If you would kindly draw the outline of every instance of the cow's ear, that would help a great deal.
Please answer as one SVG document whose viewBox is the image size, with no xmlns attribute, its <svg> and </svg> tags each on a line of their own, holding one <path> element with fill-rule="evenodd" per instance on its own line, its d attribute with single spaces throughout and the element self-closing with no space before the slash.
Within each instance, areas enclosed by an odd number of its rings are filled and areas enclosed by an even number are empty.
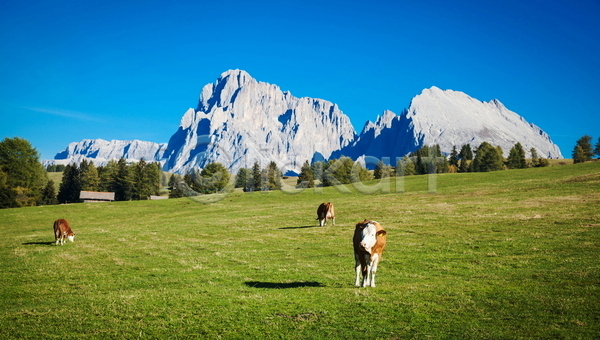
<svg viewBox="0 0 600 340">
<path fill-rule="evenodd" d="M 376 235 L 379 236 L 384 236 L 388 233 L 384 230 L 380 230 L 378 231 L 377 231 Z"/>
</svg>

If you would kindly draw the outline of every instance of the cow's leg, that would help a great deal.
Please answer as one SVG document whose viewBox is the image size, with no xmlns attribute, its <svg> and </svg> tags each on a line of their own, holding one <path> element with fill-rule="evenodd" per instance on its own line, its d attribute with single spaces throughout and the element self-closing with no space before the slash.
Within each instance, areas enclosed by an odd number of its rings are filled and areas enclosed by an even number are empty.
<svg viewBox="0 0 600 340">
<path fill-rule="evenodd" d="M 371 265 L 370 254 L 366 254 L 365 256 L 366 270 L 363 271 L 363 285 L 361 286 L 365 287 L 369 286 L 371 281 Z"/>
<path fill-rule="evenodd" d="M 355 271 L 356 275 L 355 286 L 360 287 L 361 285 L 360 281 L 361 275 L 362 270 L 359 258 L 357 254 L 355 254 Z"/>
<path fill-rule="evenodd" d="M 372 258 L 370 274 L 370 283 L 371 287 L 376 287 L 375 282 L 375 277 L 379 260 L 379 255 L 377 254 L 375 254 Z"/>
<path fill-rule="evenodd" d="M 332 217 L 332 225 L 335 225 L 335 217 Z"/>
<path fill-rule="evenodd" d="M 325 224 L 326 220 L 324 219 L 319 218 L 319 223 L 320 227 L 323 227 Z"/>
</svg>

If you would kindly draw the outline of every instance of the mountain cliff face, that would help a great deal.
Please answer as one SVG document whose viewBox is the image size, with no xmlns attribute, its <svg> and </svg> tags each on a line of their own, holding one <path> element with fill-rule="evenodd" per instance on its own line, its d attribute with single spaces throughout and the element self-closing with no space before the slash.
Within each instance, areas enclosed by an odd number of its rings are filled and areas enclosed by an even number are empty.
<svg viewBox="0 0 600 340">
<path fill-rule="evenodd" d="M 336 105 L 326 100 L 310 98 L 298 98 L 274 85 L 257 81 L 243 70 L 231 70 L 222 74 L 214 83 L 203 86 L 196 109 L 189 108 L 183 116 L 179 127 L 167 144 L 137 141 L 122 141 L 86 140 L 71 144 L 54 158 L 56 163 L 79 162 L 85 158 L 102 165 L 108 160 L 123 157 L 131 161 L 144 160 L 163 162 L 163 170 L 182 173 L 194 168 L 202 168 L 212 162 L 221 162 L 234 174 L 241 167 L 250 168 L 257 161 L 264 167 L 273 160 L 285 172 L 298 172 L 304 161 L 316 158 L 336 158 L 343 155 L 358 159 L 369 155 L 378 159 L 389 157 L 391 162 L 425 145 L 440 144 L 442 152 L 449 154 L 454 146 L 458 148 L 468 143 L 475 149 L 483 140 L 502 148 L 506 156 L 516 141 L 522 144 L 527 153 L 533 146 L 543 157 L 562 158 L 560 150 L 540 128 L 528 122 L 496 100 L 481 102 L 461 92 L 432 87 L 424 90 L 411 101 L 410 106 L 399 115 L 387 110 L 373 122 L 367 122 L 358 137 L 349 119 Z"/>
<path fill-rule="evenodd" d="M 337 152 L 332 156 L 347 155 L 355 159 L 361 156 L 372 156 L 376 158 L 389 157 L 391 161 L 425 145 L 439 144 L 443 153 L 450 154 L 454 145 L 459 150 L 462 145 L 469 144 L 476 149 L 484 140 L 495 146 L 500 146 L 506 158 L 509 151 L 517 142 L 521 143 L 528 156 L 531 148 L 535 148 L 540 156 L 551 158 L 562 158 L 561 152 L 546 133 L 535 125 L 527 122 L 524 118 L 509 110 L 498 100 L 483 102 L 475 99 L 462 92 L 449 90 L 442 90 L 436 87 L 424 90 L 412 100 L 410 106 L 399 115 L 387 110 L 374 122 L 368 122 L 357 139 L 347 147 Z"/>
<path fill-rule="evenodd" d="M 184 114 L 179 128 L 169 141 L 165 155 L 165 168 L 177 172 L 183 173 L 194 167 L 201 167 L 216 161 L 225 164 L 235 174 L 240 167 L 250 168 L 256 160 L 263 166 L 274 160 L 284 172 L 291 171 L 298 172 L 304 161 L 312 158 L 316 152 L 327 158 L 335 151 L 344 147 L 354 140 L 355 132 L 349 118 L 339 110 L 338 106 L 328 101 L 310 98 L 299 98 L 292 96 L 290 92 L 284 92 L 276 85 L 256 81 L 245 71 L 235 70 L 223 73 L 215 83 L 206 85 L 202 90 L 196 110 L 190 109 Z"/>
<path fill-rule="evenodd" d="M 70 143 L 68 147 L 55 156 L 55 163 L 66 164 L 73 163 L 80 163 L 83 159 L 91 160 L 98 165 L 105 165 L 109 160 L 113 159 L 117 160 L 123 157 L 129 162 L 138 161 L 143 158 L 148 161 L 156 161 L 162 159 L 167 145 L 165 143 L 161 144 L 150 142 L 137 140 L 129 141 L 116 140 L 108 141 L 101 139 L 86 139 L 79 142 Z"/>
</svg>

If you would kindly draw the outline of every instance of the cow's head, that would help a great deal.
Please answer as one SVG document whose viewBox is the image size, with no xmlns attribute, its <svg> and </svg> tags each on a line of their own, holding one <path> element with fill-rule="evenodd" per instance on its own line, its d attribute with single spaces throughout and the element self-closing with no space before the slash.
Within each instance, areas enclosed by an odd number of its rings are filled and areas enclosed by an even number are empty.
<svg viewBox="0 0 600 340">
<path fill-rule="evenodd" d="M 67 236 L 67 237 L 70 242 L 74 242 L 74 239 L 75 235 L 76 234 L 72 233 Z"/>
<path fill-rule="evenodd" d="M 382 229 L 377 230 L 378 222 L 366 220 L 365 221 L 358 223 L 356 227 L 357 228 L 361 229 L 360 247 L 369 253 L 371 253 L 372 247 L 376 244 L 377 236 L 382 235 L 380 236 L 386 235 L 386 231 Z"/>
</svg>

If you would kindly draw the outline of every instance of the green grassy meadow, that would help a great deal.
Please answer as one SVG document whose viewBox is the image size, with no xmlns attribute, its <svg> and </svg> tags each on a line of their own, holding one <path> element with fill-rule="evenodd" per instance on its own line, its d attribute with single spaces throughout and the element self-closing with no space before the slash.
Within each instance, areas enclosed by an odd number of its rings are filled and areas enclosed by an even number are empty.
<svg viewBox="0 0 600 340">
<path fill-rule="evenodd" d="M 4 236 L 0 241 L 0 338 L 8 339 L 390 339 L 594 339 L 600 334 L 600 162 L 494 172 L 405 177 L 402 192 L 397 192 L 393 178 L 388 193 L 365 194 L 349 185 L 347 194 L 334 188 L 310 189 L 294 194 L 279 192 L 232 193 L 218 201 L 207 205 L 188 198 L 151 201 L 77 204 L 0 210 L 0 227 Z M 379 221 L 388 230 L 388 242 L 377 275 L 377 288 L 354 287 L 354 262 L 351 240 L 355 223 L 367 218 Z M 51 224 L 57 218 L 67 218 L 76 234 L 75 242 L 56 247 Z M 316 207 L 326 200 L 336 204 L 336 226 L 317 227 Z M 435 187 L 427 183 L 435 178 Z"/>
</svg>

